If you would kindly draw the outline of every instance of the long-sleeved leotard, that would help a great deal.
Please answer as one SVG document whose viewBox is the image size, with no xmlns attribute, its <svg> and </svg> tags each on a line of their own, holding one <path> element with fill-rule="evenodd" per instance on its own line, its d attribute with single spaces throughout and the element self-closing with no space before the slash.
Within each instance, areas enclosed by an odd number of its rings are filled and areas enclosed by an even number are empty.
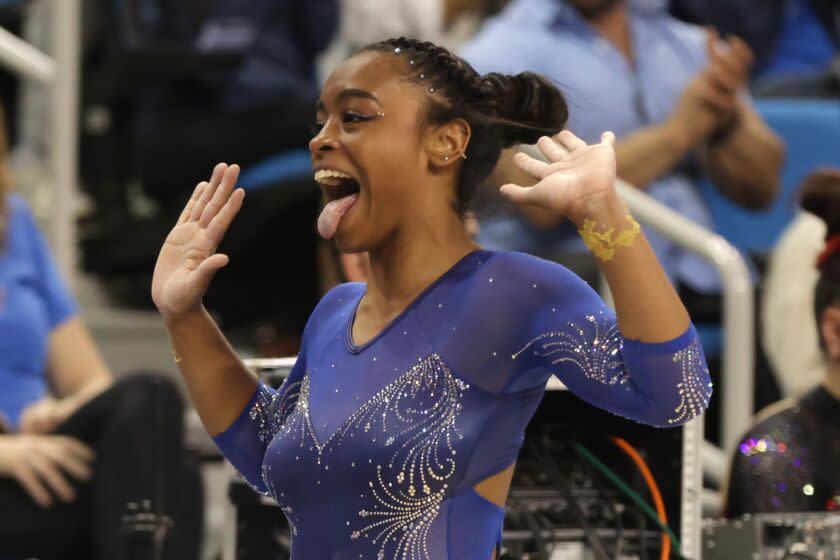
<svg viewBox="0 0 840 560">
<path fill-rule="evenodd" d="M 523 440 L 525 428 L 542 398 L 548 379 L 554 374 L 575 394 L 590 403 L 636 421 L 666 427 L 682 424 L 704 411 L 712 392 L 708 371 L 693 326 L 673 341 L 651 344 L 622 338 L 614 315 L 585 283 L 562 266 L 522 254 L 479 251 L 469 254 L 432 285 L 378 335 L 361 346 L 353 344 L 351 333 L 355 309 L 365 290 L 365 284 L 345 284 L 329 292 L 315 310 L 305 330 L 301 355 L 286 382 L 277 392 L 261 385 L 241 416 L 215 440 L 226 456 L 256 489 L 272 494 L 286 515 L 293 532 L 293 557 L 334 559 L 488 560 L 500 537 L 504 510 L 476 493 L 473 486 L 514 463 Z"/>
</svg>

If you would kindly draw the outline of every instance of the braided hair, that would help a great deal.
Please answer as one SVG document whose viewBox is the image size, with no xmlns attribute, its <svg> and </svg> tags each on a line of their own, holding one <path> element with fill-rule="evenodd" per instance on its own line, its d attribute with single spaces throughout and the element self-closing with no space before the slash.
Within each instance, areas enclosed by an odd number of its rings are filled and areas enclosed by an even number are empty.
<svg viewBox="0 0 840 560">
<path fill-rule="evenodd" d="M 457 210 L 461 213 L 465 212 L 476 189 L 490 174 L 497 163 L 502 149 L 521 143 L 534 143 L 542 136 L 555 134 L 563 129 L 568 117 L 568 108 L 562 93 L 547 79 L 535 73 L 525 72 L 515 75 L 492 73 L 482 76 L 468 63 L 448 50 L 432 43 L 403 37 L 373 43 L 358 52 L 379 52 L 392 54 L 406 60 L 404 78 L 428 90 L 428 105 L 424 118 L 427 125 L 439 125 L 461 117 L 470 125 L 472 136 L 465 153 L 467 159 L 463 162 L 457 187 Z"/>
<path fill-rule="evenodd" d="M 830 169 L 821 169 L 808 176 L 800 187 L 802 208 L 814 214 L 823 220 L 826 225 L 826 241 L 830 242 L 840 234 L 840 170 Z M 820 317 L 827 308 L 840 305 L 840 251 L 836 250 L 825 252 L 819 261 L 818 266 L 820 274 L 814 293 L 814 306 L 815 316 L 819 325 Z M 820 336 L 820 345 L 825 348 L 823 340 Z"/>
</svg>

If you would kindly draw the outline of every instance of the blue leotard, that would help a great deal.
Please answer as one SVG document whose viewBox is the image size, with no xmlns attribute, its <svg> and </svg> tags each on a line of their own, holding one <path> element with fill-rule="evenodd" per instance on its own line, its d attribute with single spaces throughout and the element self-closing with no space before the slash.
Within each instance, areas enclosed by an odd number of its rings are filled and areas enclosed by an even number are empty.
<svg viewBox="0 0 840 560">
<path fill-rule="evenodd" d="M 501 534 L 504 510 L 477 494 L 473 486 L 514 463 L 523 441 L 525 427 L 541 400 L 549 377 L 555 375 L 576 395 L 594 405 L 639 422 L 666 427 L 682 424 L 704 411 L 712 392 L 708 371 L 693 326 L 677 339 L 662 343 L 643 343 L 621 337 L 614 315 L 585 283 L 564 267 L 521 253 L 471 252 L 433 284 L 371 341 L 356 346 L 351 337 L 354 312 L 365 290 L 365 284 L 343 284 L 327 294 L 314 311 L 305 330 L 301 354 L 288 379 L 278 391 L 260 385 L 244 412 L 215 440 L 223 452 L 253 486 L 274 497 L 292 525 L 294 559 L 332 559 L 488 560 Z"/>
</svg>

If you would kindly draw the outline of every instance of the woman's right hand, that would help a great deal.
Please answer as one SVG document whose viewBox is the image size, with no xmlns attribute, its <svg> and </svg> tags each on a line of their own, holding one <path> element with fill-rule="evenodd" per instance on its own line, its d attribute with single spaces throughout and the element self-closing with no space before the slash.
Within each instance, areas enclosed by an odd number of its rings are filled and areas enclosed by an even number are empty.
<svg viewBox="0 0 840 560">
<path fill-rule="evenodd" d="M 76 496 L 76 492 L 67 475 L 78 481 L 88 481 L 92 476 L 91 464 L 95 453 L 86 445 L 77 439 L 65 436 L 51 435 L 0 435 L 0 476 L 14 478 L 34 501 L 41 507 L 50 507 L 54 502 L 54 495 L 66 502 L 72 502 Z"/>
<path fill-rule="evenodd" d="M 166 239 L 158 257 L 152 283 L 152 296 L 154 303 L 167 321 L 176 319 L 200 308 L 202 298 L 216 272 L 228 263 L 227 255 L 215 253 L 217 247 L 242 204 L 245 191 L 234 188 L 239 172 L 239 166 L 220 163 L 215 168 L 209 183 L 203 182 L 198 185 L 175 226 Z"/>
</svg>

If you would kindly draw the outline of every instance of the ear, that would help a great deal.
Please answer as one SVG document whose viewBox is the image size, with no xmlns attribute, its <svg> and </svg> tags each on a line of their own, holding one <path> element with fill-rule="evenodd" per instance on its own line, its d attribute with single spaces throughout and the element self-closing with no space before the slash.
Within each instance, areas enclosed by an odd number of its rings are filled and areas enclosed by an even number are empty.
<svg viewBox="0 0 840 560">
<path fill-rule="evenodd" d="M 454 165 L 460 160 L 464 159 L 471 135 L 471 128 L 464 119 L 458 118 L 436 127 L 430 130 L 426 140 L 426 148 L 432 166 L 436 168 L 444 168 Z"/>
<path fill-rule="evenodd" d="M 840 359 L 840 308 L 831 306 L 825 309 L 821 315 L 819 324 L 821 336 L 825 344 L 826 351 L 830 359 Z"/>
</svg>

